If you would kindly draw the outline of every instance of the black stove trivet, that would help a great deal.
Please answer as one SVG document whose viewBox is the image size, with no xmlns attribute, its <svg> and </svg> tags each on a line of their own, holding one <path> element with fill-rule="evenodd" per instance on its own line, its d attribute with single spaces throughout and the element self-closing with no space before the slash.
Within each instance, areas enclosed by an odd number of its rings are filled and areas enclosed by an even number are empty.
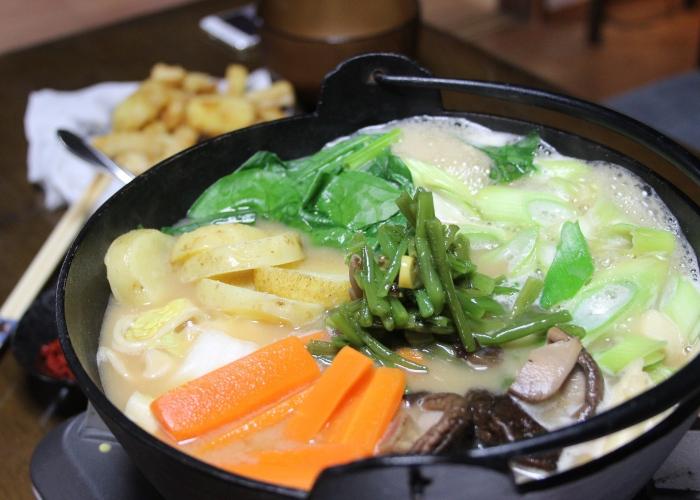
<svg viewBox="0 0 700 500">
<path fill-rule="evenodd" d="M 30 467 L 30 473 L 36 497 L 42 500 L 158 500 L 162 498 L 135 467 L 125 452 L 89 404 L 87 411 L 72 418 L 49 433 L 40 443 L 33 454 Z M 655 475 L 652 482 L 636 496 L 634 500 L 700 500 L 700 426 L 697 422 Z"/>
</svg>

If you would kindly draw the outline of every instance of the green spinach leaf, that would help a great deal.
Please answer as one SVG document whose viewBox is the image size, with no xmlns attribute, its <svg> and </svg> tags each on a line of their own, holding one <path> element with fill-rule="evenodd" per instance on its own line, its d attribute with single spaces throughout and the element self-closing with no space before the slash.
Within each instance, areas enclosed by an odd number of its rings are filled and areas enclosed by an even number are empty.
<svg viewBox="0 0 700 500">
<path fill-rule="evenodd" d="M 536 151 L 540 143 L 540 138 L 537 133 L 532 132 L 525 137 L 514 143 L 499 147 L 488 146 L 480 148 L 494 161 L 489 176 L 498 183 L 505 183 L 510 182 L 532 171 L 536 168 L 533 162 Z"/>
</svg>

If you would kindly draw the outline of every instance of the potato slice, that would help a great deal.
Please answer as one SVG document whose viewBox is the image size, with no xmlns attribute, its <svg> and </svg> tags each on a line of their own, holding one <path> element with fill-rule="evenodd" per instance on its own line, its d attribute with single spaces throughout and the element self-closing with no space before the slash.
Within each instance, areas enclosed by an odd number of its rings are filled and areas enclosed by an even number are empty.
<svg viewBox="0 0 700 500">
<path fill-rule="evenodd" d="M 321 305 L 283 298 L 272 294 L 252 290 L 209 279 L 203 279 L 196 285 L 196 292 L 197 300 L 206 308 L 218 310 L 228 314 L 259 320 L 271 322 L 282 322 L 297 326 L 306 324 L 316 320 L 323 314 L 324 309 Z"/>
<path fill-rule="evenodd" d="M 176 289 L 173 271 L 168 260 L 174 242 L 174 238 L 154 229 L 137 229 L 122 235 L 112 242 L 105 256 L 105 263 L 107 270 L 107 276 L 112 292 L 117 300 L 122 303 L 132 305 L 144 305 L 154 303 L 160 303 L 170 298 Z"/>
<path fill-rule="evenodd" d="M 272 266 L 294 262 L 304 258 L 304 254 L 299 236 L 294 233 L 284 233 L 279 235 L 221 246 L 205 250 L 196 254 L 185 261 L 179 270 L 180 279 L 184 282 L 190 282 L 203 278 L 268 266 Z"/>
<path fill-rule="evenodd" d="M 170 257 L 171 262 L 175 263 L 191 257 L 197 253 L 206 250 L 222 246 L 266 237 L 267 233 L 258 228 L 243 224 L 234 223 L 230 224 L 221 224 L 205 226 L 184 234 L 178 237 Z"/>
<path fill-rule="evenodd" d="M 203 134 L 210 136 L 218 135 L 247 126 L 253 123 L 255 116 L 255 111 L 253 105 L 241 97 L 214 95 L 200 95 L 192 98 L 188 103 L 186 109 L 186 118 L 189 125 Z"/>
<path fill-rule="evenodd" d="M 273 293 L 282 297 L 321 304 L 326 308 L 334 307 L 350 300 L 349 290 L 350 286 L 348 275 L 341 276 L 337 275 L 317 274 L 276 267 L 263 267 L 255 270 L 253 274 L 255 287 L 259 291 Z"/>
</svg>

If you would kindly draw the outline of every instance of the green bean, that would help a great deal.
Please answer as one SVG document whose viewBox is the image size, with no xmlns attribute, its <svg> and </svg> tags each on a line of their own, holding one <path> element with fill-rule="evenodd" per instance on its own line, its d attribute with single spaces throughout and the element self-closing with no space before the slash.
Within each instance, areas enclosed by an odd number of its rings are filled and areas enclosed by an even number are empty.
<svg viewBox="0 0 700 500">
<path fill-rule="evenodd" d="M 510 295 L 518 292 L 518 288 L 512 287 L 498 285 L 494 287 L 493 295 Z"/>
<path fill-rule="evenodd" d="M 355 347 L 361 347 L 364 343 L 361 336 L 358 333 L 349 315 L 344 310 L 337 310 L 328 317 L 327 322 L 343 336 L 347 342 Z"/>
<path fill-rule="evenodd" d="M 427 238 L 416 236 L 415 242 L 416 248 L 419 274 L 429 298 L 436 313 L 441 312 L 444 306 L 445 300 L 445 293 L 444 288 L 436 271 L 433 264 L 433 258 Z"/>
<path fill-rule="evenodd" d="M 396 324 L 394 319 L 392 315 L 387 315 L 385 316 L 380 319 L 384 329 L 388 331 L 392 331 L 396 328 Z"/>
<path fill-rule="evenodd" d="M 497 301 L 491 297 L 487 296 L 480 296 L 478 297 L 471 297 L 470 301 L 476 305 L 481 308 L 487 313 L 494 315 L 500 315 L 505 313 L 503 306 Z"/>
<path fill-rule="evenodd" d="M 451 250 L 455 257 L 461 260 L 466 261 L 470 261 L 470 246 L 468 237 L 465 234 L 461 233 L 457 234 L 453 245 Z"/>
<path fill-rule="evenodd" d="M 367 303 L 366 297 L 363 297 L 362 301 L 362 305 L 359 310 L 357 315 L 359 324 L 364 327 L 368 327 L 372 325 L 373 319 L 371 312 Z"/>
<path fill-rule="evenodd" d="M 415 197 L 416 201 L 416 237 L 426 237 L 426 230 L 425 223 L 435 218 L 434 207 L 433 202 L 432 193 L 426 191 L 421 188 L 417 192 Z"/>
<path fill-rule="evenodd" d="M 512 311 L 513 317 L 521 314 L 534 303 L 540 294 L 543 288 L 543 281 L 533 277 L 529 277 L 524 284 L 514 303 Z"/>
<path fill-rule="evenodd" d="M 585 337 L 586 333 L 585 328 L 579 326 L 571 323 L 565 324 L 557 324 L 556 326 L 567 334 L 576 337 L 581 338 Z"/>
<path fill-rule="evenodd" d="M 563 310 L 553 313 L 541 313 L 522 318 L 520 322 L 504 328 L 489 335 L 478 335 L 479 341 L 482 345 L 499 345 L 519 339 L 532 334 L 541 333 L 553 326 L 560 323 L 568 323 L 571 319 L 571 314 L 567 311 Z"/>
<path fill-rule="evenodd" d="M 387 364 L 390 365 L 402 367 L 409 370 L 421 372 L 428 372 L 427 368 L 424 366 L 404 358 L 385 346 L 380 342 L 366 332 L 360 331 L 363 336 L 363 340 L 367 347 L 381 360 Z"/>
<path fill-rule="evenodd" d="M 461 305 L 465 312 L 475 319 L 479 319 L 483 317 L 485 313 L 485 309 L 472 300 L 473 297 L 469 296 L 466 289 L 457 290 L 457 295 Z"/>
<path fill-rule="evenodd" d="M 403 191 L 399 197 L 395 202 L 401 213 L 405 216 L 408 221 L 410 225 L 415 227 L 416 223 L 416 205 L 414 199 L 412 199 L 409 193 Z"/>
<path fill-rule="evenodd" d="M 469 261 L 461 260 L 451 253 L 448 253 L 447 257 L 448 263 L 451 269 L 456 276 L 461 276 L 473 272 L 476 268 L 473 263 Z"/>
<path fill-rule="evenodd" d="M 385 224 L 380 225 L 377 231 L 377 239 L 383 254 L 388 257 L 394 255 L 400 242 L 403 238 L 404 228 L 394 224 L 383 223 Z"/>
<path fill-rule="evenodd" d="M 362 353 L 368 357 L 373 360 L 373 361 L 377 366 L 381 367 L 387 365 L 380 358 L 376 356 L 374 352 L 366 346 L 364 346 L 359 349 Z"/>
<path fill-rule="evenodd" d="M 471 276 L 471 287 L 484 292 L 485 295 L 489 295 L 493 293 L 496 284 L 494 279 L 486 275 L 476 272 Z"/>
<path fill-rule="evenodd" d="M 407 325 L 409 320 L 409 315 L 404 305 L 400 302 L 398 298 L 394 297 L 389 297 L 389 300 L 392 312 L 393 319 L 396 327 L 401 328 Z"/>
<path fill-rule="evenodd" d="M 476 350 L 476 343 L 467 323 L 466 317 L 459 300 L 450 271 L 447 259 L 447 251 L 442 224 L 436 218 L 426 222 L 426 228 L 433 255 L 438 273 L 446 294 L 447 300 L 447 304 L 450 310 L 458 334 L 465 348 L 468 352 L 472 352 Z"/>
<path fill-rule="evenodd" d="M 445 292 L 434 266 L 433 257 L 426 234 L 426 221 L 434 219 L 434 210 L 432 194 L 420 188 L 415 195 L 417 210 L 415 235 L 416 256 L 418 263 L 419 274 L 436 313 L 441 312 L 444 306 L 445 300 Z"/>
<path fill-rule="evenodd" d="M 448 249 L 452 247 L 455 242 L 460 229 L 457 225 L 453 224 L 449 224 L 444 226 L 444 230 L 446 245 Z"/>
<path fill-rule="evenodd" d="M 310 354 L 317 356 L 332 356 L 336 354 L 340 349 L 334 345 L 330 342 L 317 340 L 312 340 L 307 343 L 306 347 Z"/>
<path fill-rule="evenodd" d="M 454 327 L 451 321 L 445 324 L 436 324 L 429 319 L 423 320 L 414 310 L 409 313 L 409 319 L 407 324 L 403 328 L 404 331 L 412 331 L 422 333 L 430 333 L 438 335 L 451 335 L 455 333 Z"/>
<path fill-rule="evenodd" d="M 419 289 L 414 292 L 415 299 L 421 316 L 425 318 L 431 317 L 435 312 L 433 305 L 425 289 Z"/>
<path fill-rule="evenodd" d="M 373 314 L 382 318 L 389 314 L 390 308 L 388 301 L 379 295 L 379 289 L 377 282 L 379 278 L 372 252 L 368 246 L 363 247 L 362 256 L 364 273 L 360 273 L 355 277 L 363 291 L 370 310 Z"/>
<path fill-rule="evenodd" d="M 395 249 L 393 256 L 386 270 L 385 275 L 384 286 L 387 292 L 388 292 L 391 286 L 395 281 L 400 271 L 402 258 L 406 253 L 408 246 L 408 241 L 403 238 Z"/>
<path fill-rule="evenodd" d="M 333 345 L 339 349 L 348 345 L 348 343 L 343 337 L 339 336 L 335 335 L 337 336 L 332 336 L 330 341 Z"/>
<path fill-rule="evenodd" d="M 456 361 L 457 357 L 456 353 L 453 347 L 442 343 L 436 342 L 430 349 L 431 354 L 437 358 L 447 361 Z"/>
</svg>

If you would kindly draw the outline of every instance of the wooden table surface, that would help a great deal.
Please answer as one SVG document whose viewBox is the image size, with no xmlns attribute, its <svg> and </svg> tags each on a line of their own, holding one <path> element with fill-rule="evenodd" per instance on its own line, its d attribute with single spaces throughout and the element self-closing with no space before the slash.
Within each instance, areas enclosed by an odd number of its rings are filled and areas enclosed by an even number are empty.
<svg viewBox="0 0 700 500">
<path fill-rule="evenodd" d="M 0 120 L 2 135 L 0 142 L 2 177 L 0 184 L 0 288 L 0 304 L 5 299 L 61 215 L 44 210 L 42 192 L 26 181 L 26 141 L 23 128 L 23 118 L 29 92 L 43 88 L 66 90 L 76 89 L 103 81 L 142 80 L 155 62 L 162 61 L 184 65 L 189 69 L 221 74 L 227 64 L 237 60 L 253 68 L 265 64 L 258 49 L 242 55 L 206 37 L 196 24 L 205 15 L 230 8 L 237 3 L 231 0 L 207 0 L 198 3 L 84 33 L 44 45 L 0 56 L 0 102 L 2 109 Z M 0 492 L 1 499 L 31 498 L 28 466 L 32 451 L 41 437 L 61 420 L 33 398 L 23 374 L 10 354 L 6 352 L 0 360 Z M 417 59 L 438 76 L 506 81 L 541 87 L 549 85 L 459 40 L 429 27 L 420 27 Z M 445 94 L 447 108 L 480 109 L 483 101 L 454 94 Z"/>
</svg>

